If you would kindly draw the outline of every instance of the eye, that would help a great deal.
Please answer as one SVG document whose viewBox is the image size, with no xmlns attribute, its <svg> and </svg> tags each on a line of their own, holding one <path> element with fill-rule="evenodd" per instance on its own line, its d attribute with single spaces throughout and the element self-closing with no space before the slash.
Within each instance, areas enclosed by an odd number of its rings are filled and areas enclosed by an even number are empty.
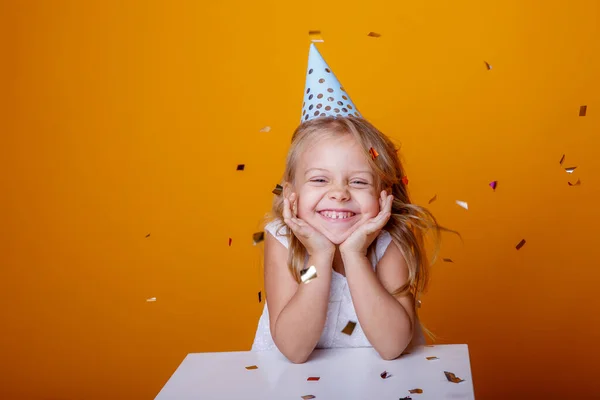
<svg viewBox="0 0 600 400">
<path fill-rule="evenodd" d="M 359 180 L 355 180 L 350 183 L 354 184 L 363 185 L 367 185 L 370 183 L 363 181 Z"/>
<path fill-rule="evenodd" d="M 325 179 L 321 178 L 316 178 L 309 180 L 312 182 L 320 183 L 324 183 L 325 181 Z"/>
</svg>

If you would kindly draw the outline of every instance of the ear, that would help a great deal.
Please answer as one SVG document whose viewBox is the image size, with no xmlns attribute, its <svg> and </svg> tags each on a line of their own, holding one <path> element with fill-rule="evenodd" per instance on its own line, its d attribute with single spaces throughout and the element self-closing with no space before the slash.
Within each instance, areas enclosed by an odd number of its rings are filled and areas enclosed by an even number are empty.
<svg viewBox="0 0 600 400">
<path fill-rule="evenodd" d="M 282 193 L 284 198 L 288 198 L 290 195 L 294 190 L 293 185 L 289 182 L 284 182 L 283 187 L 283 193 Z"/>
</svg>

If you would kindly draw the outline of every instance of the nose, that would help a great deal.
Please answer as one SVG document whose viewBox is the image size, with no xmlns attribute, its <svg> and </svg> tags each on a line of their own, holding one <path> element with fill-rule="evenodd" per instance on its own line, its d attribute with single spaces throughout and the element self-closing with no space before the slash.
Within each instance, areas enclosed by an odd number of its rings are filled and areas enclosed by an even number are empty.
<svg viewBox="0 0 600 400">
<path fill-rule="evenodd" d="M 350 199 L 350 195 L 345 185 L 337 185 L 331 189 L 328 194 L 330 199 L 340 201 L 346 201 Z"/>
</svg>

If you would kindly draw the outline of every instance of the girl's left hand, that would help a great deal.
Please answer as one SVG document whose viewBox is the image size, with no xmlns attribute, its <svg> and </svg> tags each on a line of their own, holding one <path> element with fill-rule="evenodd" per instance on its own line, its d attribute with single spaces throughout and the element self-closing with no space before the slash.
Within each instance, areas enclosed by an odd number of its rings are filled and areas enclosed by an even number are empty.
<svg viewBox="0 0 600 400">
<path fill-rule="evenodd" d="M 381 230 L 386 224 L 391 216 L 391 211 L 393 199 L 393 195 L 387 195 L 385 190 L 381 192 L 379 201 L 380 203 L 380 211 L 378 215 L 367 220 L 354 231 L 344 242 L 339 245 L 339 249 L 341 254 L 357 253 L 362 255 L 366 255 L 368 247 L 379 234 Z"/>
</svg>

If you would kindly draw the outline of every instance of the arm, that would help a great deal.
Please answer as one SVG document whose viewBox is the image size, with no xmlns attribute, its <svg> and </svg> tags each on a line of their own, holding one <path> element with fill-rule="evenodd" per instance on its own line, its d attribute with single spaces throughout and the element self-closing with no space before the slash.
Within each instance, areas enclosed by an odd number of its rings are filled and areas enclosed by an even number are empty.
<svg viewBox="0 0 600 400">
<path fill-rule="evenodd" d="M 388 247 L 384 255 L 377 265 L 377 274 L 373 269 L 371 263 L 364 254 L 352 252 L 342 255 L 349 287 L 357 315 L 363 330 L 370 342 L 383 359 L 389 360 L 397 358 L 409 344 L 412 338 L 415 317 L 412 296 L 394 297 L 389 293 L 407 283 L 408 275 L 408 269 L 402 253 L 393 241 Z"/>
<path fill-rule="evenodd" d="M 333 254 L 323 253 L 317 253 L 309 257 L 308 265 L 314 265 L 317 270 L 317 278 L 306 284 L 298 284 L 291 275 L 286 263 L 288 250 L 274 237 L 269 232 L 265 239 L 265 289 L 268 299 L 267 304 L 269 312 L 271 335 L 278 349 L 293 363 L 302 363 L 306 361 L 316 346 L 322 333 L 326 318 L 332 271 Z"/>
</svg>

